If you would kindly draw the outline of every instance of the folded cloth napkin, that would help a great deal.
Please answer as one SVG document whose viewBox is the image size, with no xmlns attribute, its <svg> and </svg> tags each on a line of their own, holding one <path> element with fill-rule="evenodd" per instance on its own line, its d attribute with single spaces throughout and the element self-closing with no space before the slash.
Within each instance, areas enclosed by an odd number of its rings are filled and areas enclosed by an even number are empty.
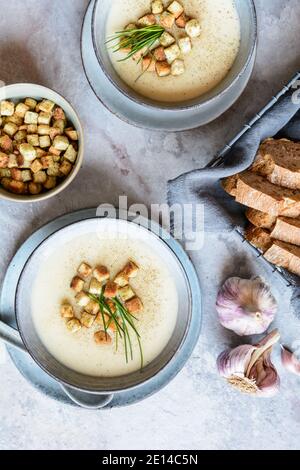
<svg viewBox="0 0 300 470">
<path fill-rule="evenodd" d="M 230 231 L 237 227 L 243 227 L 245 223 L 244 208 L 235 202 L 233 198 L 227 195 L 220 185 L 220 179 L 236 174 L 247 169 L 252 163 L 256 155 L 261 142 L 269 137 L 284 137 L 300 141 L 300 103 L 298 104 L 292 98 L 295 90 L 290 89 L 269 108 L 244 134 L 230 149 L 220 166 L 195 170 L 180 176 L 173 180 L 168 182 L 168 202 L 170 206 L 174 204 L 204 204 L 204 232 L 219 232 Z M 293 298 L 300 304 L 300 278 L 289 273 L 285 273 L 286 278 L 293 284 L 299 287 L 295 289 Z"/>
</svg>

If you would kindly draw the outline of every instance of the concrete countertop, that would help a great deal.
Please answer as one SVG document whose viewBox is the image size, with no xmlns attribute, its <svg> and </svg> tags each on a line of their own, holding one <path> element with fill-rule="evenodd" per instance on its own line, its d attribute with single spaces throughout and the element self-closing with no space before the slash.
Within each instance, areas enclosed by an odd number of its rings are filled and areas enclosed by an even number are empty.
<svg viewBox="0 0 300 470">
<path fill-rule="evenodd" d="M 11 256 L 32 231 L 56 216 L 81 208 L 96 206 L 104 202 L 117 204 L 119 195 L 126 194 L 130 203 L 141 202 L 148 204 L 164 202 L 166 180 L 185 171 L 204 166 L 214 155 L 300 68 L 299 46 L 300 42 L 300 3 L 296 0 L 256 0 L 259 19 L 259 48 L 254 74 L 244 94 L 226 114 L 211 124 L 196 130 L 179 133 L 159 133 L 133 128 L 114 117 L 99 103 L 90 88 L 83 71 L 80 54 L 80 30 L 88 0 L 40 0 L 10 1 L 0 0 L 0 6 L 6 5 L 0 16 L 0 79 L 6 83 L 34 82 L 54 88 L 72 102 L 82 118 L 86 139 L 85 162 L 78 178 L 62 195 L 46 202 L 26 206 L 0 201 L 0 283 Z M 206 236 L 204 249 L 193 257 L 201 279 L 204 298 L 204 313 L 202 334 L 192 358 L 175 380 L 159 393 L 143 402 L 127 408 L 101 412 L 92 412 L 61 405 L 38 393 L 16 370 L 1 344 L 0 349 L 0 449 L 264 449 L 299 448 L 300 416 L 299 379 L 283 372 L 276 357 L 282 377 L 281 393 L 271 400 L 255 399 L 233 392 L 216 374 L 215 359 L 224 348 L 237 343 L 237 339 L 220 327 L 216 320 L 214 304 L 217 290 L 221 282 L 230 275 L 270 274 L 238 240 L 228 235 Z M 300 337 L 300 325 L 289 308 L 289 293 L 283 282 L 275 291 L 280 303 L 277 321 L 287 343 Z"/>
</svg>

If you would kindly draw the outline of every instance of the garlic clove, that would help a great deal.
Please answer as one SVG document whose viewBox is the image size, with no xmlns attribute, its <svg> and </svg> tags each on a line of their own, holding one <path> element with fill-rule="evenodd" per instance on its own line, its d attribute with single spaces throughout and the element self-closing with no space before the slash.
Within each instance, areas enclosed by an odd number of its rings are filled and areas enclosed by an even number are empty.
<svg viewBox="0 0 300 470">
<path fill-rule="evenodd" d="M 294 374 L 299 375 L 300 375 L 300 362 L 297 358 L 293 352 L 292 352 L 287 348 L 281 345 L 281 357 L 282 363 L 285 368 L 285 369 Z"/>
<path fill-rule="evenodd" d="M 216 306 L 220 322 L 224 327 L 233 331 L 240 336 L 244 336 L 264 333 L 268 328 L 274 319 L 277 308 L 277 303 L 269 287 L 262 278 L 256 277 L 249 280 L 236 277 L 232 277 L 226 281 L 220 290 L 217 297 Z"/>
<path fill-rule="evenodd" d="M 230 385 L 244 393 L 266 397 L 270 397 L 276 394 L 280 385 L 279 377 L 275 368 L 271 361 L 271 354 L 273 346 L 280 338 L 278 330 L 275 330 L 269 334 L 257 345 L 243 345 L 233 349 L 225 351 L 218 356 L 217 364 L 218 370 L 221 376 L 225 378 Z"/>
</svg>

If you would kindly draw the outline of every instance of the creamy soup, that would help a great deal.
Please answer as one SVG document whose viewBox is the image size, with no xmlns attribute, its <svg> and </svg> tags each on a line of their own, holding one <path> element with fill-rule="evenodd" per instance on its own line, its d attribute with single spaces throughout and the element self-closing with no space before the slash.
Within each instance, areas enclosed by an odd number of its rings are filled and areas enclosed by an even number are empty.
<svg viewBox="0 0 300 470">
<path fill-rule="evenodd" d="M 160 354 L 167 344 L 171 337 L 175 327 L 178 308 L 178 298 L 175 284 L 167 268 L 163 263 L 149 248 L 142 240 L 128 239 L 115 239 L 111 236 L 107 239 L 101 239 L 96 234 L 83 235 L 50 253 L 41 261 L 32 292 L 32 314 L 36 330 L 41 340 L 50 353 L 59 361 L 70 368 L 81 373 L 94 376 L 119 376 L 140 369 L 140 354 L 135 335 L 131 335 L 133 346 L 133 359 L 126 363 L 123 341 L 119 339 L 118 351 L 114 340 L 112 345 L 100 345 L 95 343 L 93 335 L 102 328 L 95 326 L 89 329 L 83 328 L 75 334 L 70 332 L 66 327 L 65 321 L 60 314 L 60 308 L 63 302 L 70 302 L 75 308 L 76 315 L 80 316 L 80 310 L 74 302 L 74 292 L 68 287 L 80 263 L 84 260 L 91 265 L 105 265 L 110 271 L 113 278 L 131 258 L 140 266 L 138 276 L 130 281 L 131 286 L 143 302 L 144 308 L 138 315 L 139 320 L 136 325 L 141 337 L 145 366 Z"/>
<path fill-rule="evenodd" d="M 185 72 L 179 76 L 158 77 L 155 72 L 146 72 L 141 77 L 141 65 L 130 59 L 122 62 L 118 61 L 124 57 L 124 53 L 119 52 L 115 53 L 109 50 L 110 57 L 115 69 L 124 82 L 137 92 L 146 97 L 166 102 L 178 102 L 198 97 L 210 91 L 224 79 L 232 67 L 238 53 L 240 44 L 240 25 L 239 16 L 233 0 L 181 0 L 180 2 L 184 8 L 187 15 L 200 21 L 202 31 L 200 37 L 192 39 L 192 50 L 189 54 L 182 56 L 185 63 Z M 150 10 L 151 0 L 112 0 L 112 5 L 107 25 L 107 35 L 110 36 L 123 29 L 128 24 L 134 22 Z M 184 30 L 175 27 L 173 33 L 177 38 L 185 35 Z M 170 0 L 164 2 L 165 6 L 169 5 Z"/>
</svg>

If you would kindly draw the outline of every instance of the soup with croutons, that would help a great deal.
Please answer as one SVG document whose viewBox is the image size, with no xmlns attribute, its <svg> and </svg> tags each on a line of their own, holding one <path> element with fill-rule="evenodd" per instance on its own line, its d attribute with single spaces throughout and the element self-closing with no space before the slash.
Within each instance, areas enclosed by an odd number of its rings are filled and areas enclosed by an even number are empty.
<svg viewBox="0 0 300 470">
<path fill-rule="evenodd" d="M 177 102 L 189 100 L 199 97 L 215 88 L 226 76 L 232 67 L 239 51 L 240 43 L 240 19 L 233 0 L 181 0 L 177 1 L 167 0 L 113 0 L 107 23 L 108 48 L 111 61 L 117 73 L 124 82 L 137 93 L 153 100 L 164 102 Z"/>
<path fill-rule="evenodd" d="M 168 269 L 160 258 L 142 240 L 131 238 L 121 239 L 110 233 L 107 239 L 93 233 L 79 236 L 72 241 L 50 251 L 41 260 L 40 266 L 32 291 L 32 314 L 36 330 L 45 347 L 59 362 L 76 371 L 90 376 L 109 377 L 120 376 L 143 368 L 157 357 L 167 345 L 175 329 L 178 310 L 178 298 L 176 286 Z"/>
</svg>

